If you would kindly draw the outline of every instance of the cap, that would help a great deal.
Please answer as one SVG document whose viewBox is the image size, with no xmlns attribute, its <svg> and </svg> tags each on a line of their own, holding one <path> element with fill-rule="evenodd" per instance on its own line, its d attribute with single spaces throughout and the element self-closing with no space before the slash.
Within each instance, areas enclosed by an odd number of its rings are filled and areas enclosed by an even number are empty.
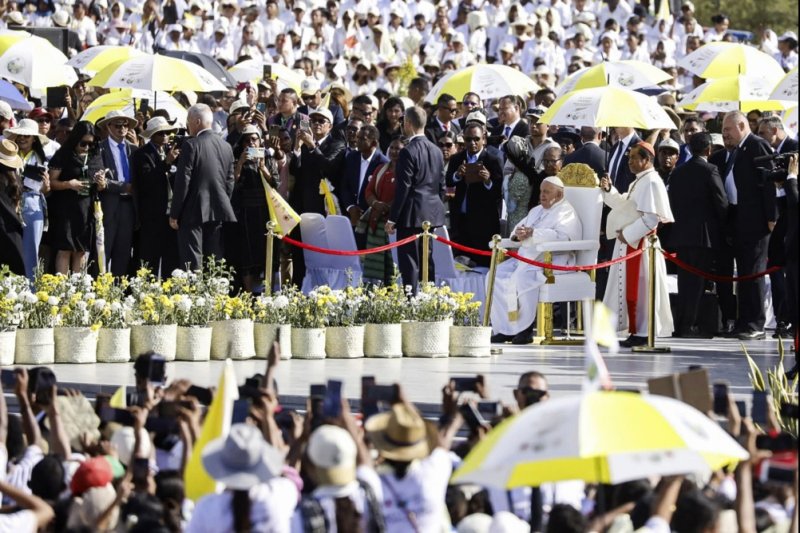
<svg viewBox="0 0 800 533">
<path fill-rule="evenodd" d="M 695 12 L 696 11 L 693 2 L 689 0 L 685 0 L 682 4 L 681 6 L 681 10 L 689 10 L 693 12 Z"/>
<path fill-rule="evenodd" d="M 355 480 L 357 448 L 353 439 L 347 431 L 337 426 L 329 425 L 321 425 L 310 436 L 307 449 L 308 457 L 314 465 L 317 473 L 318 481 L 321 485 L 345 485 Z"/>
<path fill-rule="evenodd" d="M 23 17 L 22 13 L 18 11 L 14 11 L 9 13 L 5 16 L 5 20 L 9 23 L 9 25 L 25 26 L 28 24 L 27 20 Z"/>
<path fill-rule="evenodd" d="M 510 42 L 505 42 L 499 47 L 499 51 L 511 54 L 515 53 L 514 52 L 514 47 L 512 43 Z"/>
<path fill-rule="evenodd" d="M 315 116 L 315 115 L 324 117 L 326 119 L 332 124 L 333 122 L 333 118 L 332 114 L 330 110 L 326 108 L 322 108 L 317 110 L 310 113 L 310 116 Z"/>
<path fill-rule="evenodd" d="M 644 141 L 641 141 L 634 146 L 636 146 L 641 148 L 645 150 L 649 153 L 654 157 L 655 155 L 655 150 L 653 146 L 649 143 Z"/>
<path fill-rule="evenodd" d="M 302 81 L 301 86 L 301 95 L 313 95 L 320 91 L 321 87 L 320 82 L 313 78 L 307 78 Z"/>
<path fill-rule="evenodd" d="M 796 34 L 792 31 L 787 31 L 778 38 L 778 41 L 791 40 L 797 41 L 798 39 L 797 34 Z"/>
<path fill-rule="evenodd" d="M 549 176 L 549 177 L 544 178 L 543 183 L 549 183 L 559 188 L 563 189 L 565 185 L 564 184 L 563 182 L 559 177 L 555 176 Z"/>
<path fill-rule="evenodd" d="M 113 473 L 110 463 L 103 457 L 94 457 L 83 462 L 79 467 L 73 476 L 70 484 L 70 488 L 73 496 L 79 496 L 94 487 L 101 487 L 111 482 L 113 478 Z"/>
<path fill-rule="evenodd" d="M 464 37 L 461 32 L 457 31 L 453 36 L 451 39 L 451 44 L 459 43 L 464 45 L 465 41 Z"/>
<path fill-rule="evenodd" d="M 548 109 L 543 106 L 536 106 L 528 109 L 526 114 L 527 116 L 531 116 L 539 118 L 545 114 L 547 110 Z"/>
<path fill-rule="evenodd" d="M 33 110 L 29 112 L 28 117 L 29 118 L 36 120 L 41 117 L 48 116 L 52 119 L 52 114 L 43 107 L 38 107 L 33 109 Z"/>
<path fill-rule="evenodd" d="M 658 146 L 658 150 L 667 149 L 673 150 L 679 153 L 680 151 L 680 147 L 677 142 L 670 138 L 667 138 L 661 142 Z"/>
<path fill-rule="evenodd" d="M 476 122 L 481 124 L 485 126 L 487 122 L 486 116 L 480 111 L 476 110 L 469 113 L 466 117 L 465 124 L 472 122 Z"/>
<path fill-rule="evenodd" d="M 367 15 L 376 16 L 376 17 L 380 17 L 381 15 L 380 11 L 377 6 L 373 5 L 367 11 Z"/>
<path fill-rule="evenodd" d="M 0 118 L 4 119 L 9 120 L 13 119 L 13 110 L 7 102 L 0 100 Z"/>
<path fill-rule="evenodd" d="M 229 114 L 233 114 L 238 110 L 244 108 L 250 109 L 250 106 L 246 101 L 242 100 L 234 100 L 236 101 L 232 102 L 229 108 Z"/>
<path fill-rule="evenodd" d="M 183 32 L 183 27 L 179 24 L 171 24 L 167 26 L 166 31 L 168 33 L 176 32 L 181 33 Z"/>
<path fill-rule="evenodd" d="M 439 61 L 434 58 L 436 57 L 430 57 L 426 58 L 423 64 L 423 68 L 431 68 L 440 69 L 441 67 Z"/>
<path fill-rule="evenodd" d="M 51 17 L 53 24 L 58 27 L 66 27 L 71 23 L 71 18 L 68 12 L 64 10 L 57 10 Z"/>
</svg>

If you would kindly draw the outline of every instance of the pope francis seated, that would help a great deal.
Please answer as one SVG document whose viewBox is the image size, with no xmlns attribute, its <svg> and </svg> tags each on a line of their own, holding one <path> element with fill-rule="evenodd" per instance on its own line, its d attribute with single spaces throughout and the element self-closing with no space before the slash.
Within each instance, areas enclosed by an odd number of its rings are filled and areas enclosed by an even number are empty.
<svg viewBox="0 0 800 533">
<path fill-rule="evenodd" d="M 492 343 L 498 343 L 510 341 L 515 344 L 527 344 L 533 341 L 533 331 L 538 303 L 539 288 L 546 280 L 543 269 L 514 259 L 503 261 L 497 268 L 493 300 L 491 309 Z M 543 180 L 540 191 L 539 205 L 530 210 L 527 216 L 515 226 L 510 240 L 520 242 L 519 255 L 538 261 L 543 261 L 543 254 L 536 251 L 534 246 L 543 242 L 580 240 L 582 236 L 581 222 L 573 207 L 564 197 L 564 184 L 559 177 L 549 177 Z M 567 266 L 576 264 L 574 252 L 553 253 L 553 263 Z M 554 271 L 555 276 L 564 271 Z"/>
</svg>

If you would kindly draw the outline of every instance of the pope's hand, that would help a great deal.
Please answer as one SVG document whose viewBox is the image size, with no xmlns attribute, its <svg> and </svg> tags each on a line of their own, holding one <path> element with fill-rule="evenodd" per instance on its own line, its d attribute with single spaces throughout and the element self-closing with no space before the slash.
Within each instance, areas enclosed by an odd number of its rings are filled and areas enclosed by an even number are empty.
<svg viewBox="0 0 800 533">
<path fill-rule="evenodd" d="M 600 181 L 600 185 L 601 189 L 607 192 L 610 191 L 612 184 L 611 185 L 611 181 L 607 176 L 603 176 Z"/>
</svg>

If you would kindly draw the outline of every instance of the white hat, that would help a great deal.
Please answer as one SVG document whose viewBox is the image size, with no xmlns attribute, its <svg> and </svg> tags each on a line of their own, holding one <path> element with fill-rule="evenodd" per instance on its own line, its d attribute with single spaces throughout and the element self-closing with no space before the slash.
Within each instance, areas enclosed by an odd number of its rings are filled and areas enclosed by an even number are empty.
<svg viewBox="0 0 800 533">
<path fill-rule="evenodd" d="M 53 24 L 57 27 L 67 27 L 71 21 L 71 17 L 67 11 L 63 10 L 57 10 L 51 17 Z"/>
<path fill-rule="evenodd" d="M 241 423 L 232 425 L 227 437 L 219 438 L 207 444 L 202 454 L 202 464 L 208 474 L 231 490 L 248 490 L 256 485 L 266 482 L 280 474 L 284 463 L 283 455 L 276 449 L 266 442 L 260 430 L 251 425 Z"/>
<path fill-rule="evenodd" d="M 315 95 L 321 88 L 320 82 L 314 78 L 305 78 L 301 83 L 301 95 Z"/>
<path fill-rule="evenodd" d="M 235 100 L 235 101 L 231 103 L 229 109 L 228 113 L 230 114 L 234 114 L 238 109 L 245 108 L 249 109 L 251 107 L 250 106 L 246 101 L 242 100 Z"/>
<path fill-rule="evenodd" d="M 96 127 L 101 127 L 105 126 L 107 122 L 117 119 L 124 119 L 127 121 L 130 128 L 134 128 L 138 125 L 138 121 L 134 118 L 125 114 L 122 110 L 112 110 L 104 117 L 96 122 Z"/>
<path fill-rule="evenodd" d="M 486 126 L 487 122 L 486 116 L 480 110 L 476 110 L 470 112 L 467 116 L 465 121 L 465 125 L 471 122 L 476 122 Z"/>
<path fill-rule="evenodd" d="M 226 17 L 222 17 L 218 19 L 214 22 L 213 29 L 215 33 L 222 33 L 226 35 L 229 33 L 229 21 Z"/>
<path fill-rule="evenodd" d="M 545 64 L 540 64 L 535 70 L 533 74 L 539 76 L 545 75 L 549 76 L 553 76 L 554 74 L 552 70 Z"/>
<path fill-rule="evenodd" d="M 357 447 L 351 435 L 345 430 L 337 426 L 329 425 L 321 425 L 310 436 L 307 449 L 308 456 L 315 468 L 318 484 L 323 485 L 332 485 L 343 486 L 355 480 L 356 474 L 356 467 Z"/>
<path fill-rule="evenodd" d="M 695 7 L 692 1 L 688 0 L 685 0 L 681 5 L 681 11 L 685 8 L 687 8 L 693 12 L 696 12 Z"/>
<path fill-rule="evenodd" d="M 46 136 L 39 133 L 38 125 L 37 122 L 31 119 L 26 118 L 19 121 L 19 123 L 16 127 L 10 128 L 6 128 L 3 133 L 8 139 L 14 141 L 17 136 L 30 136 L 37 137 L 40 141 L 42 145 L 49 143 L 50 139 Z"/>
<path fill-rule="evenodd" d="M 17 11 L 10 12 L 5 17 L 6 22 L 10 24 L 21 26 L 25 26 L 29 23 L 23 16 L 21 12 Z"/>
<path fill-rule="evenodd" d="M 183 27 L 179 24 L 169 24 L 166 29 L 166 33 L 170 33 L 175 32 L 182 33 L 183 31 Z"/>
<path fill-rule="evenodd" d="M 488 533 L 530 533 L 530 526 L 525 522 L 513 514 L 507 511 L 502 511 L 494 514 Z"/>
<path fill-rule="evenodd" d="M 11 107 L 7 102 L 0 100 L 0 117 L 7 120 L 11 120 L 14 116 L 13 111 Z"/>
<path fill-rule="evenodd" d="M 796 33 L 792 31 L 787 31 L 778 38 L 778 41 L 788 40 L 792 39 L 790 40 L 798 41 L 798 38 Z"/>
<path fill-rule="evenodd" d="M 498 50 L 498 51 L 507 53 L 512 54 L 514 53 L 514 48 L 513 44 L 509 41 L 507 41 L 501 45 Z"/>
<path fill-rule="evenodd" d="M 464 37 L 462 33 L 457 31 L 453 36 L 451 39 L 452 44 L 456 43 L 465 44 L 465 41 Z"/>
<path fill-rule="evenodd" d="M 564 184 L 562 180 L 558 177 L 556 176 L 549 176 L 543 180 L 543 183 L 549 183 L 557 187 L 562 189 L 564 188 Z"/>
<path fill-rule="evenodd" d="M 435 58 L 435 57 L 431 56 L 430 57 L 426 57 L 425 61 L 423 63 L 423 68 L 427 67 L 439 69 L 441 68 L 439 61 Z"/>
<path fill-rule="evenodd" d="M 130 466 L 133 455 L 135 443 L 135 435 L 134 428 L 129 426 L 125 426 L 115 430 L 110 439 L 111 444 L 115 446 L 118 458 L 123 465 Z M 145 456 L 149 456 L 151 449 L 151 440 L 144 427 L 141 431 L 142 443 L 143 448 L 140 452 Z"/>
<path fill-rule="evenodd" d="M 379 8 L 375 5 L 372 5 L 367 11 L 367 15 L 371 15 L 373 16 L 380 17 L 381 15 Z"/>
<path fill-rule="evenodd" d="M 518 16 L 516 20 L 512 23 L 512 26 L 517 27 L 527 27 L 529 24 L 529 22 L 526 15 L 522 12 L 518 12 Z"/>
<path fill-rule="evenodd" d="M 332 125 L 333 121 L 333 116 L 330 110 L 326 108 L 321 108 L 310 113 L 309 116 L 313 116 L 317 115 L 326 118 Z"/>
<path fill-rule="evenodd" d="M 465 517 L 460 521 L 458 523 L 456 529 L 457 533 L 487 533 L 492 523 L 492 516 L 482 513 L 474 513 Z"/>
<path fill-rule="evenodd" d="M 671 149 L 680 154 L 680 146 L 674 140 L 670 138 L 666 138 L 666 139 L 662 141 L 658 145 L 658 150 L 665 149 Z"/>
<path fill-rule="evenodd" d="M 107 0 L 95 0 L 94 5 L 98 6 L 105 9 L 108 9 L 109 6 Z"/>
<path fill-rule="evenodd" d="M 167 131 L 174 131 L 178 129 L 178 127 L 169 123 L 164 117 L 158 116 L 149 120 L 146 125 L 146 128 L 142 134 L 144 138 L 149 138 L 158 132 Z"/>
</svg>

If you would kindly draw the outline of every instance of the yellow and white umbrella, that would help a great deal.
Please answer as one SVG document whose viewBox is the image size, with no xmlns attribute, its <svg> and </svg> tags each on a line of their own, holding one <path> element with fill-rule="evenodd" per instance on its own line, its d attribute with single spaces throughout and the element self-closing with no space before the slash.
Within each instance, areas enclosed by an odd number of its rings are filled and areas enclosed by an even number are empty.
<svg viewBox="0 0 800 533">
<path fill-rule="evenodd" d="M 667 397 L 621 392 L 597 392 L 550 400 L 532 406 L 496 427 L 471 451 L 453 477 L 452 483 L 473 483 L 500 488 L 537 486 L 543 483 L 570 480 L 614 484 L 655 475 L 706 473 L 748 458 L 748 453 L 712 420 L 689 405 Z"/>
<path fill-rule="evenodd" d="M 111 64 L 123 60 L 144 55 L 144 53 L 134 48 L 127 46 L 118 46 L 102 45 L 89 48 L 79 53 L 70 59 L 67 64 L 73 67 L 91 74 L 95 74 Z"/>
<path fill-rule="evenodd" d="M 234 80 L 240 83 L 249 82 L 256 83 L 262 80 L 263 76 L 263 68 L 265 63 L 256 59 L 249 59 L 232 66 L 228 70 Z M 286 88 L 292 88 L 299 92 L 302 83 L 304 79 L 304 75 L 281 64 L 272 63 L 271 66 L 273 79 L 277 80 L 279 90 Z"/>
<path fill-rule="evenodd" d="M 606 86 L 610 85 L 630 89 L 636 89 L 655 86 L 672 78 L 669 74 L 651 64 L 635 60 L 626 60 L 622 61 L 606 61 L 591 67 L 584 68 L 571 74 L 556 90 L 558 97 L 574 90 Z"/>
<path fill-rule="evenodd" d="M 186 125 L 187 111 L 176 99 L 161 90 L 155 93 L 147 91 L 134 91 L 130 89 L 123 89 L 108 93 L 97 98 L 86 109 L 81 119 L 95 123 L 112 111 L 117 110 L 123 111 L 127 116 L 134 116 L 139 107 L 141 98 L 147 98 L 150 102 L 148 106 L 167 111 L 172 119 L 176 119 L 180 125 Z"/>
<path fill-rule="evenodd" d="M 202 67 L 187 61 L 160 55 L 145 55 L 115 62 L 107 66 L 91 79 L 88 85 L 109 88 L 122 88 L 148 90 L 173 91 L 186 90 L 199 92 L 224 91 L 228 89 L 216 78 Z"/>
<path fill-rule="evenodd" d="M 796 67 L 789 71 L 775 87 L 770 95 L 770 98 L 776 100 L 780 100 L 792 102 L 796 104 L 798 101 L 798 67 Z"/>
<path fill-rule="evenodd" d="M 474 92 L 484 99 L 493 99 L 512 94 L 521 96 L 531 92 L 537 92 L 540 88 L 529 76 L 518 70 L 504 65 L 480 64 L 457 70 L 442 77 L 433 87 L 424 99 L 429 102 L 436 102 L 440 95 L 447 93 L 453 96 L 460 101 L 467 92 Z"/>
<path fill-rule="evenodd" d="M 17 38 L 14 36 L 15 41 L 7 46 L 0 56 L 0 76 L 10 81 L 17 82 L 33 89 L 40 89 L 65 85 L 71 85 L 78 79 L 72 68 L 66 65 L 67 57 L 47 40 L 33 36 Z"/>
<path fill-rule="evenodd" d="M 22 39 L 29 38 L 32 36 L 29 32 L 22 31 L 8 30 L 0 31 L 0 56 L 4 53 L 8 47 Z"/>
<path fill-rule="evenodd" d="M 741 111 L 746 113 L 753 110 L 769 111 L 783 110 L 790 106 L 790 102 L 770 99 L 770 94 L 775 84 L 762 77 L 750 75 L 739 75 L 712 79 L 697 87 L 683 97 L 677 104 L 689 110 L 713 112 Z"/>
<path fill-rule="evenodd" d="M 657 102 L 655 98 L 628 89 L 612 86 L 608 86 L 574 91 L 558 98 L 541 118 L 539 122 L 561 126 L 571 126 L 578 127 L 587 126 L 604 128 L 609 127 L 630 127 L 642 129 L 675 129 L 675 124 Z"/>
<path fill-rule="evenodd" d="M 784 112 L 782 118 L 784 125 L 784 127 L 790 136 L 795 136 L 800 132 L 800 128 L 798 124 L 798 106 L 795 106 L 790 109 Z"/>
<path fill-rule="evenodd" d="M 753 47 L 739 43 L 719 42 L 712 42 L 704 45 L 687 55 L 678 62 L 678 66 L 702 78 L 708 79 L 745 74 L 765 77 L 774 83 L 783 76 L 784 72 L 779 63 L 771 56 Z"/>
</svg>

